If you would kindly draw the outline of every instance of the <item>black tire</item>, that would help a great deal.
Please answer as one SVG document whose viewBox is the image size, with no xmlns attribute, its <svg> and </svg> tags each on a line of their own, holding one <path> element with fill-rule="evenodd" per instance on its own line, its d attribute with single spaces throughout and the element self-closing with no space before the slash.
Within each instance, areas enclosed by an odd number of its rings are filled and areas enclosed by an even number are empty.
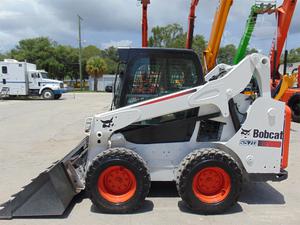
<svg viewBox="0 0 300 225">
<path fill-rule="evenodd" d="M 300 94 L 296 94 L 294 95 L 293 95 L 290 99 L 288 103 L 288 105 L 290 108 L 292 112 L 292 120 L 297 123 L 300 123 Z"/>
<path fill-rule="evenodd" d="M 42 98 L 46 100 L 53 100 L 55 95 L 54 96 L 54 92 L 50 89 L 46 89 L 42 91 Z"/>
<path fill-rule="evenodd" d="M 200 149 L 202 150 L 197 150 L 191 153 L 184 158 L 178 170 L 178 174 L 176 182 L 178 192 L 183 201 L 187 204 L 188 207 L 198 213 L 207 214 L 218 214 L 224 212 L 236 203 L 239 197 L 242 187 L 242 174 L 241 170 L 235 160 L 231 156 L 224 152 L 216 149 Z M 195 189 L 193 186 L 194 178 L 199 182 L 196 178 L 199 173 L 205 169 L 209 170 L 209 168 L 216 168 L 221 170 L 219 171 L 225 172 L 227 177 L 230 178 L 227 182 L 230 186 L 227 193 L 223 198 L 225 198 L 217 202 L 206 202 L 196 196 Z M 208 185 L 209 186 L 210 180 L 206 180 Z M 220 189 L 221 193 L 225 191 Z"/>
<path fill-rule="evenodd" d="M 57 100 L 61 98 L 62 94 L 55 94 L 54 97 L 55 100 Z"/>
<path fill-rule="evenodd" d="M 151 184 L 150 177 L 145 161 L 136 153 L 130 150 L 122 148 L 113 148 L 105 151 L 99 154 L 94 160 L 89 169 L 87 173 L 86 183 L 86 187 L 87 193 L 94 205 L 98 208 L 100 212 L 111 213 L 116 213 L 120 214 L 125 213 L 130 213 L 140 208 L 149 192 Z M 124 167 L 130 171 L 134 174 L 136 187 L 134 194 L 131 198 L 124 202 L 112 202 L 108 200 L 101 194 L 98 188 L 99 180 L 101 175 L 107 169 L 116 166 L 120 166 Z M 119 177 L 114 179 L 120 179 Z"/>
<path fill-rule="evenodd" d="M 113 92 L 113 90 L 112 86 L 106 86 L 105 89 L 105 91 L 111 93 L 109 92 Z"/>
</svg>

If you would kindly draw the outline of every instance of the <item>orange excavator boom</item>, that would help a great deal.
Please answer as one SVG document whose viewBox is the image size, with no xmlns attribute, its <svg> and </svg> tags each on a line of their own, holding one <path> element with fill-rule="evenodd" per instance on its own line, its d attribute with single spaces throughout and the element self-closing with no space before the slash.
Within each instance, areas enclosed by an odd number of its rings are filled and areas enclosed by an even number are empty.
<svg viewBox="0 0 300 225">
<path fill-rule="evenodd" d="M 205 51 L 204 52 L 205 66 L 206 72 L 208 72 L 214 68 L 216 63 L 216 59 L 219 51 L 221 41 L 225 27 L 230 9 L 233 3 L 233 0 L 221 0 L 218 8 L 215 15 L 214 20 L 212 27 L 210 38 L 208 45 Z"/>
</svg>

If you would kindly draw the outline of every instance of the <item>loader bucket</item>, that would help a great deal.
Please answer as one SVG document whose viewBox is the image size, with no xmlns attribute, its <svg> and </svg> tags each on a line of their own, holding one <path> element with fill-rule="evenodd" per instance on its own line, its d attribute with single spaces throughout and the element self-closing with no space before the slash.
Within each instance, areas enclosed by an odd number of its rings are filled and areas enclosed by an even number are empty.
<svg viewBox="0 0 300 225">
<path fill-rule="evenodd" d="M 63 214 L 75 195 L 79 193 L 80 191 L 72 178 L 75 174 L 70 174 L 70 165 L 75 166 L 72 168 L 77 168 L 78 163 L 85 164 L 85 157 L 87 149 L 88 138 L 85 138 L 80 144 L 61 160 L 55 163 L 45 171 L 32 180 L 32 182 L 26 186 L 19 192 L 12 196 L 10 200 L 0 206 L 0 219 L 11 219 L 17 217 L 36 217 L 59 216 L 63 215 Z"/>
</svg>

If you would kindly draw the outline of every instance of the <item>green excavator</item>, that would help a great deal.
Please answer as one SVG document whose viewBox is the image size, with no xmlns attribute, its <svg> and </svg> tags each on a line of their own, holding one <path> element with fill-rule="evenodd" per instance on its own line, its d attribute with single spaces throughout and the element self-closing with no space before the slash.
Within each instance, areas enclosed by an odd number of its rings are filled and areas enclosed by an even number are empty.
<svg viewBox="0 0 300 225">
<path fill-rule="evenodd" d="M 254 29 L 255 28 L 258 16 L 259 15 L 267 13 L 269 14 L 273 13 L 276 8 L 276 1 L 272 0 L 273 1 L 263 1 L 259 0 L 261 1 L 256 1 L 254 5 L 251 7 L 251 11 L 246 24 L 246 28 L 244 33 L 242 37 L 234 59 L 234 63 L 235 65 L 239 63 L 246 55 L 248 46 L 253 33 Z"/>
</svg>

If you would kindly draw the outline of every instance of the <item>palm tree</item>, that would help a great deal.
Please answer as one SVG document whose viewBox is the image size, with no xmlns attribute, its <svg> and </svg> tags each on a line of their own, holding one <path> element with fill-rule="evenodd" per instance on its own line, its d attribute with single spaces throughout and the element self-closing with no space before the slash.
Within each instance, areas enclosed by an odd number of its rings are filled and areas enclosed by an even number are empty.
<svg viewBox="0 0 300 225">
<path fill-rule="evenodd" d="M 106 62 L 103 58 L 97 57 L 91 57 L 87 62 L 86 67 L 86 71 L 88 74 L 94 78 L 94 91 L 98 91 L 98 78 L 102 77 L 103 75 L 107 70 L 107 66 Z"/>
</svg>

